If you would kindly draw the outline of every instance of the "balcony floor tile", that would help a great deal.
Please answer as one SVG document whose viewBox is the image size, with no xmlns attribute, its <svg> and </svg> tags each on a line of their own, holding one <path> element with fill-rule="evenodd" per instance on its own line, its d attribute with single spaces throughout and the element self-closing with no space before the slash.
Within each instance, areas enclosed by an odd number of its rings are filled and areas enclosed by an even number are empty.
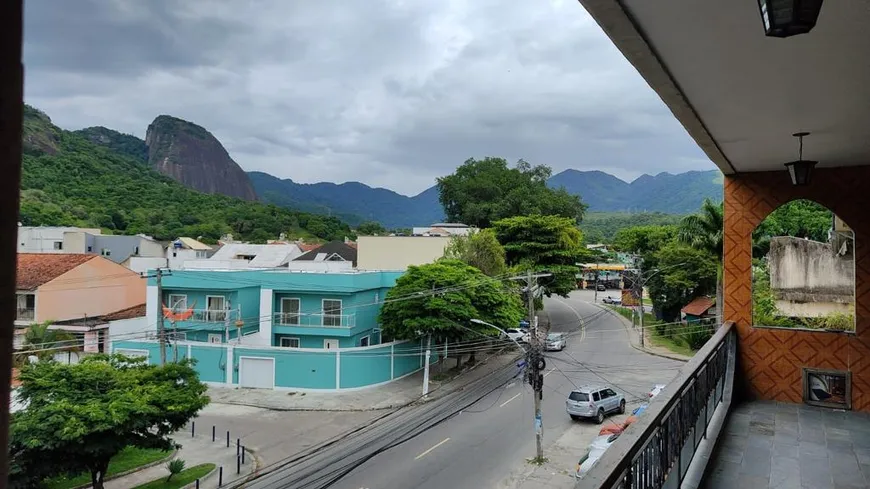
<svg viewBox="0 0 870 489">
<path fill-rule="evenodd" d="M 702 487 L 711 489 L 728 488 L 752 489 L 757 488 L 776 489 L 845 489 L 870 487 L 870 417 L 862 413 L 839 412 L 808 406 L 766 402 L 751 402 L 734 407 L 711 460 Z"/>
</svg>

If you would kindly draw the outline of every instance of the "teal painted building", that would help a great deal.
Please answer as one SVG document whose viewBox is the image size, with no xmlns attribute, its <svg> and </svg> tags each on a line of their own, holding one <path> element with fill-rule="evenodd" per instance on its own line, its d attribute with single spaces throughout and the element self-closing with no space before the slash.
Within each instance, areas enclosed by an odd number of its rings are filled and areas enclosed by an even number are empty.
<svg viewBox="0 0 870 489">
<path fill-rule="evenodd" d="M 218 385 L 254 388 L 307 390 L 341 390 L 362 388 L 392 381 L 424 368 L 426 346 L 423 340 L 383 343 L 377 318 L 386 293 L 393 287 L 401 272 L 304 272 L 277 270 L 216 271 L 212 270 L 174 270 L 162 278 L 162 290 L 158 291 L 155 279 L 150 280 L 147 291 L 148 324 L 157 325 L 158 302 L 162 304 L 166 328 L 184 333 L 167 345 L 167 358 L 192 358 L 202 381 Z M 159 343 L 153 338 L 112 341 L 112 351 L 134 356 L 146 356 L 152 364 L 160 361 Z M 438 355 L 432 354 L 429 363 L 437 363 Z M 432 344 L 432 352 L 440 351 L 440 347 Z"/>
<path fill-rule="evenodd" d="M 390 382 L 418 371 L 424 367 L 426 345 L 424 340 L 385 343 L 376 346 L 330 349 L 314 348 L 257 347 L 230 343 L 213 344 L 190 341 L 168 344 L 167 358 L 174 359 L 177 351 L 177 359 L 191 358 L 196 360 L 194 367 L 203 382 L 230 387 L 306 390 L 342 390 L 363 388 Z M 160 344 L 154 340 L 112 341 L 112 351 L 130 356 L 144 356 L 152 365 L 160 362 Z M 430 365 L 438 361 L 437 351 L 441 351 L 444 347 L 433 344 Z"/>
<path fill-rule="evenodd" d="M 241 345 L 320 349 L 350 348 L 376 345 L 382 342 L 377 320 L 381 302 L 402 272 L 303 272 L 284 270 L 217 271 L 213 270 L 175 270 L 162 278 L 162 291 L 158 294 L 156 280 L 151 277 L 148 286 L 148 323 L 156 325 L 158 320 L 156 303 L 159 299 L 163 306 L 165 327 L 179 331 L 182 340 L 209 343 L 229 343 Z"/>
</svg>

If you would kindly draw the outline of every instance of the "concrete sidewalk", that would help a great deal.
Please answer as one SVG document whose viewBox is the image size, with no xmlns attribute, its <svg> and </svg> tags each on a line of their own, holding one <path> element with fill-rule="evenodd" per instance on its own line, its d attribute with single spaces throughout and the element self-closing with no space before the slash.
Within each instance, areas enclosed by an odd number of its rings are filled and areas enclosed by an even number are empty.
<svg viewBox="0 0 870 489">
<path fill-rule="evenodd" d="M 600 429 L 611 423 L 622 424 L 628 415 L 609 416 L 604 424 L 600 425 L 587 421 L 578 421 L 551 445 L 545 448 L 545 455 L 548 461 L 539 466 L 528 462 L 504 479 L 497 485 L 497 489 L 569 489 L 575 487 L 577 480 L 574 475 L 577 463 L 591 442 L 598 436 Z"/>
<path fill-rule="evenodd" d="M 364 411 L 399 408 L 419 400 L 422 394 L 423 372 L 419 371 L 411 375 L 384 385 L 350 391 L 341 391 L 319 392 L 313 391 L 303 392 L 280 390 L 210 387 L 208 393 L 213 403 L 242 405 L 280 411 Z M 456 363 L 455 358 L 446 359 L 440 367 L 436 364 L 430 367 L 429 400 L 435 399 L 460 388 L 514 361 L 520 353 L 514 348 L 499 350 L 489 354 L 477 354 L 477 361 L 474 365 L 464 366 L 460 374 L 448 379 L 439 381 L 440 374 L 446 374 Z M 462 361 L 467 361 L 467 354 Z"/>
<path fill-rule="evenodd" d="M 230 447 L 226 448 L 226 439 L 218 436 L 216 441 L 212 442 L 210 432 L 207 436 L 199 435 L 192 437 L 189 431 L 177 433 L 173 440 L 182 445 L 174 457 L 186 461 L 186 469 L 204 463 L 212 463 L 216 465 L 215 473 L 201 480 L 200 489 L 218 488 L 218 467 L 223 466 L 223 484 L 245 477 L 255 470 L 256 463 L 255 458 L 250 452 L 245 455 L 245 462 L 241 467 L 241 474 L 236 474 L 237 464 L 235 440 L 233 440 Z M 169 474 L 165 464 L 169 461 L 105 482 L 105 489 L 131 489 L 159 478 L 166 478 Z"/>
</svg>

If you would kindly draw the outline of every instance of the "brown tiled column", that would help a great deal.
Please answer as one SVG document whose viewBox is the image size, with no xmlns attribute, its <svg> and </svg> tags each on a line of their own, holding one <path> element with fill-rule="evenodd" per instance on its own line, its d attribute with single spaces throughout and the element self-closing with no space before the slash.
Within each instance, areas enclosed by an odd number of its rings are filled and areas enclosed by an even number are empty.
<svg viewBox="0 0 870 489">
<path fill-rule="evenodd" d="M 739 337 L 738 358 L 738 381 L 743 393 L 761 399 L 778 400 L 798 403 L 802 401 L 801 370 L 806 367 L 852 371 L 852 409 L 870 411 L 870 255 L 870 166 L 816 170 L 809 186 L 793 187 L 785 171 L 741 174 L 725 178 L 724 301 L 724 319 L 736 322 Z M 856 232 L 856 334 L 757 328 L 752 326 L 751 275 L 751 236 L 754 229 L 769 213 L 784 203 L 801 198 L 809 199 L 826 206 L 839 216 Z"/>
</svg>

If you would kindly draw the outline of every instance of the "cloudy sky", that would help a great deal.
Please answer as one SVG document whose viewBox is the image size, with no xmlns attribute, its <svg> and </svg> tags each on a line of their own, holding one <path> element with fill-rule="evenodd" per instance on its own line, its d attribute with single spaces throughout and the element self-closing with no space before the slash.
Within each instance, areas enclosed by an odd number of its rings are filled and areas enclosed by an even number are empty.
<svg viewBox="0 0 870 489">
<path fill-rule="evenodd" d="M 550 165 L 555 171 L 600 169 L 630 181 L 641 174 L 714 168 L 658 98 L 610 42 L 576 0 L 146 0 L 26 0 L 25 21 L 26 101 L 49 113 L 55 123 L 68 130 L 101 125 L 144 138 L 147 125 L 159 114 L 169 114 L 201 124 L 215 134 L 243 169 L 264 171 L 300 182 L 356 180 L 414 195 L 470 157 L 499 156 Z"/>
</svg>

